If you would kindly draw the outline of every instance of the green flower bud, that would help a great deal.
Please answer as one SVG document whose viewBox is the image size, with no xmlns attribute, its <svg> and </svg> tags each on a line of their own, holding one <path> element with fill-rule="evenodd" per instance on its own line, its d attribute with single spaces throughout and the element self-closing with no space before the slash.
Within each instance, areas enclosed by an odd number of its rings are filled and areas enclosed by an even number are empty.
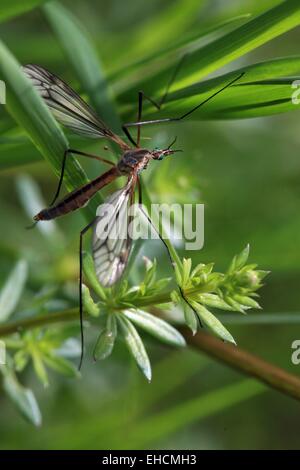
<svg viewBox="0 0 300 470">
<path fill-rule="evenodd" d="M 239 285 L 243 287 L 247 287 L 248 289 L 253 290 L 257 289 L 260 285 L 260 277 L 255 270 L 249 270 L 245 272 L 241 272 L 237 273 L 236 278 Z"/>
</svg>

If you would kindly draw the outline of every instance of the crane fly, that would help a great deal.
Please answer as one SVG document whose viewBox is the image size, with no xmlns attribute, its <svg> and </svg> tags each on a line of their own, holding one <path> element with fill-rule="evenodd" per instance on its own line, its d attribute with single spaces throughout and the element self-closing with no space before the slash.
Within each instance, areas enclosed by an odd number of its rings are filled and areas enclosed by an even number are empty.
<svg viewBox="0 0 300 470">
<path fill-rule="evenodd" d="M 106 138 L 119 146 L 121 155 L 117 164 L 96 155 L 72 149 L 67 149 L 64 154 L 58 187 L 54 198 L 49 208 L 44 209 L 34 216 L 34 221 L 50 220 L 65 215 L 86 205 L 96 193 L 119 177 L 124 176 L 128 178 L 124 188 L 113 193 L 105 202 L 110 204 L 112 209 L 108 223 L 112 227 L 116 220 L 122 217 L 127 228 L 128 222 L 128 213 L 127 209 L 134 200 L 135 189 L 138 188 L 139 198 L 139 205 L 142 209 L 142 195 L 139 175 L 152 160 L 160 160 L 179 151 L 171 148 L 174 142 L 166 148 L 150 150 L 140 147 L 141 131 L 141 126 L 152 124 L 180 121 L 188 116 L 242 77 L 245 73 L 241 74 L 182 116 L 175 118 L 168 118 L 146 121 L 142 121 L 143 98 L 149 100 L 156 108 L 160 109 L 166 97 L 174 76 L 170 82 L 164 95 L 159 104 L 140 91 L 138 95 L 138 110 L 137 121 L 125 124 L 121 126 L 131 146 L 112 131 L 84 100 L 65 82 L 52 73 L 38 65 L 30 64 L 23 67 L 23 70 L 50 109 L 57 121 L 79 135 L 89 138 Z M 92 244 L 95 269 L 99 282 L 105 287 L 111 286 L 119 280 L 127 264 L 133 240 L 128 236 L 118 241 L 109 239 L 109 229 L 104 237 L 98 229 L 102 221 L 101 206 L 97 210 L 97 215 L 80 233 L 79 255 L 80 263 L 79 290 L 81 337 L 82 346 L 80 364 L 83 357 L 83 330 L 82 326 L 83 318 L 82 291 L 82 259 L 83 237 L 88 230 L 93 227 L 93 240 Z M 56 203 L 63 181 L 66 160 L 69 153 L 96 159 L 112 166 L 109 170 L 82 186 L 69 193 Z M 130 127 L 137 127 L 137 140 L 135 141 L 129 130 Z M 144 212 L 148 221 L 156 230 L 147 214 Z M 188 302 L 178 285 L 183 299 Z M 163 239 L 158 233 L 160 238 L 168 249 Z"/>
</svg>

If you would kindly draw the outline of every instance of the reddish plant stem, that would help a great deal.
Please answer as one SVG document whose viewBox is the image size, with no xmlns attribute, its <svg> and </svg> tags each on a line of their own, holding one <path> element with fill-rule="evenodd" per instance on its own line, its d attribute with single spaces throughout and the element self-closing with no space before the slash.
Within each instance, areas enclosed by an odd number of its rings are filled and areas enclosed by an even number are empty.
<svg viewBox="0 0 300 470">
<path fill-rule="evenodd" d="M 187 328 L 179 328 L 184 336 L 188 344 L 198 351 L 202 351 L 208 355 L 248 376 L 252 376 L 269 386 L 295 399 L 300 400 L 300 378 L 252 354 L 247 351 L 233 345 L 226 343 L 207 333 L 200 331 L 194 336 Z"/>
</svg>

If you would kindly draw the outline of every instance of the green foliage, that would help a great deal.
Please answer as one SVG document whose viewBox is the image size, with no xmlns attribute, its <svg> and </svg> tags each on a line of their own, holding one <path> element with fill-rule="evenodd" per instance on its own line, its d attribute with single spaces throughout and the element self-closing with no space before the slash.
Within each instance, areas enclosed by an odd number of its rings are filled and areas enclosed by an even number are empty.
<svg viewBox="0 0 300 470">
<path fill-rule="evenodd" d="M 125 317 L 117 316 L 117 319 L 121 327 L 122 332 L 129 351 L 139 367 L 145 376 L 150 383 L 152 375 L 150 362 L 144 345 L 139 334 L 133 324 Z"/>
<path fill-rule="evenodd" d="M 2 0 L 1 7 L 0 18 L 0 22 L 2 22 L 31 10 L 46 2 L 47 0 L 15 0 L 12 2 L 9 0 Z"/>
<path fill-rule="evenodd" d="M 64 51 L 74 71 L 81 83 L 84 91 L 87 93 L 94 107 L 107 123 L 116 129 L 120 130 L 120 123 L 113 105 L 111 96 L 98 55 L 86 31 L 74 15 L 60 4 L 56 2 L 52 2 L 45 5 L 44 9 L 45 15 L 48 20 Z"/>
<path fill-rule="evenodd" d="M 25 260 L 20 260 L 15 267 L 9 276 L 7 280 L 0 293 L 0 323 L 6 321 L 14 311 L 18 303 L 23 291 L 24 285 L 26 281 L 28 268 Z"/>
<path fill-rule="evenodd" d="M 139 307 L 151 309 L 154 305 L 165 309 L 172 301 L 175 305 L 180 304 L 184 312 L 186 323 L 195 335 L 197 328 L 197 322 L 195 314 L 199 317 L 200 323 L 221 339 L 235 344 L 235 340 L 214 314 L 210 312 L 207 307 L 244 313 L 251 308 L 260 308 L 259 304 L 252 298 L 258 295 L 256 291 L 262 286 L 261 281 L 269 272 L 256 270 L 256 265 L 246 264 L 249 253 L 249 245 L 240 254 L 234 257 L 226 273 L 213 272 L 213 263 L 207 264 L 201 263 L 192 270 L 192 259 L 185 259 L 175 266 L 176 279 L 184 298 L 177 289 L 167 289 L 170 282 L 170 278 L 162 278 L 157 281 L 157 264 L 146 259 L 144 280 L 138 285 L 130 286 L 125 278 L 119 286 L 103 290 L 93 272 L 91 276 L 91 285 L 95 293 L 100 292 L 99 300 L 96 304 L 90 294 L 88 288 L 84 285 L 83 296 L 85 312 L 94 317 L 107 315 L 106 325 L 102 331 L 95 346 L 94 359 L 103 359 L 109 356 L 113 349 L 117 335 L 117 329 L 112 317 L 116 316 L 121 325 L 121 329 L 128 347 L 139 366 L 149 380 L 151 373 L 151 366 L 141 339 L 133 324 L 165 343 L 175 346 L 185 346 L 185 340 L 179 332 L 165 321 Z M 84 272 L 89 275 L 93 267 L 90 255 L 85 254 L 84 263 Z"/>
<path fill-rule="evenodd" d="M 298 77 L 300 60 L 298 56 L 283 58 L 263 62 L 240 68 L 215 78 L 197 83 L 181 89 L 172 93 L 168 96 L 168 104 L 161 116 L 173 115 L 173 109 L 180 114 L 186 113 L 200 102 L 244 72 L 244 75 L 237 82 L 205 106 L 198 109 L 193 115 L 193 119 L 240 119 L 270 115 L 284 112 L 297 110 L 291 99 L 292 84 Z M 153 118 L 154 112 L 148 107 L 148 116 Z"/>
<path fill-rule="evenodd" d="M 6 365 L 0 367 L 2 373 L 4 378 L 4 389 L 7 394 L 24 416 L 34 424 L 38 426 L 41 422 L 41 418 L 38 406 L 34 395 L 32 391 L 23 387 L 19 382 L 16 373 L 22 372 L 29 364 L 32 360 L 33 368 L 38 378 L 43 385 L 47 386 L 49 382 L 46 367 L 69 377 L 77 377 L 78 373 L 77 368 L 68 360 L 64 358 L 59 350 L 68 339 L 70 332 L 62 330 L 35 329 L 17 333 L 18 327 L 15 335 L 14 334 L 5 341 L 6 348 L 14 354 L 7 354 L 7 358 Z M 0 293 L 1 319 L 2 323 L 14 314 L 24 289 L 27 276 L 27 265 L 25 261 L 21 260 L 17 264 L 7 279 Z M 34 300 L 30 302 L 32 308 L 35 302 L 40 310 L 47 298 L 45 295 L 40 305 Z M 26 312 L 26 305 L 23 310 Z"/>
<path fill-rule="evenodd" d="M 260 308 L 259 304 L 252 298 L 256 296 L 256 292 L 262 285 L 260 281 L 269 273 L 262 271 L 256 270 L 256 265 L 246 265 L 249 253 L 249 245 L 240 254 L 234 257 L 227 272 L 224 274 L 218 273 L 213 271 L 213 264 L 200 264 L 192 270 L 192 263 L 191 259 L 184 259 L 181 268 L 176 265 L 176 275 L 177 281 L 194 312 L 196 312 L 201 322 L 217 336 L 224 340 L 236 344 L 231 335 L 215 316 L 206 307 L 235 311 L 243 313 L 250 308 Z M 184 307 L 188 313 L 185 313 L 188 325 L 195 334 L 196 329 L 196 325 L 191 318 L 191 309 Z M 173 291 L 172 298 L 178 302 L 183 302 L 177 291 Z"/>
<path fill-rule="evenodd" d="M 300 16 L 299 3 L 295 0 L 288 0 L 252 19 L 221 37 L 211 41 L 206 45 L 197 47 L 191 51 L 187 48 L 180 50 L 181 55 L 188 54 L 180 72 L 180 79 L 176 81 L 176 88 L 189 85 L 215 71 L 249 52 L 300 24 Z M 126 88 L 130 89 L 123 92 L 122 98 L 125 102 L 132 101 L 133 97 L 133 90 L 137 87 L 144 89 L 153 94 L 163 90 L 170 74 L 169 69 L 178 62 L 178 54 L 173 56 L 171 61 L 164 58 L 163 63 L 165 64 L 156 69 L 154 76 L 149 77 L 149 71 L 144 80 L 145 74 L 145 70 L 140 68 L 135 73 L 136 81 Z"/>
<path fill-rule="evenodd" d="M 0 73 L 6 84 L 8 98 L 6 106 L 9 112 L 20 126 L 24 129 L 34 144 L 42 154 L 51 164 L 56 174 L 59 175 L 61 168 L 61 156 L 68 147 L 68 143 L 63 133 L 51 114 L 46 105 L 23 73 L 20 66 L 4 44 L 0 42 Z M 65 178 L 66 185 L 69 189 L 73 189 L 87 180 L 83 170 L 71 155 L 69 160 Z"/>
<path fill-rule="evenodd" d="M 72 363 L 61 356 L 57 351 L 66 339 L 61 337 L 61 334 L 57 335 L 57 332 L 51 330 L 47 332 L 38 329 L 24 333 L 16 346 L 18 350 L 14 357 L 15 366 L 17 371 L 22 371 L 31 359 L 33 367 L 38 378 L 44 386 L 48 386 L 49 382 L 46 366 L 55 371 L 67 376 L 72 377 L 78 376 L 77 370 Z M 10 347 L 14 347 L 13 342 Z"/>
<path fill-rule="evenodd" d="M 1 367 L 1 371 L 3 376 L 3 387 L 5 391 L 16 407 L 25 418 L 30 422 L 36 426 L 39 426 L 41 423 L 41 416 L 39 408 L 35 397 L 32 391 L 28 389 L 23 387 L 19 382 L 17 378 L 11 365 L 6 365 L 5 367 Z"/>
<path fill-rule="evenodd" d="M 173 346 L 185 346 L 186 344 L 184 339 L 182 335 L 174 328 L 168 323 L 163 320 L 152 315 L 142 310 L 133 309 L 124 311 L 124 315 L 130 320 L 138 326 L 144 330 L 158 339 L 164 342 Z"/>
<path fill-rule="evenodd" d="M 162 15 L 157 23 L 157 34 L 153 34 L 153 24 L 149 23 L 137 41 L 133 41 L 128 55 L 133 61 L 114 70 L 107 81 L 95 48 L 78 19 L 61 4 L 52 2 L 43 7 L 42 11 L 65 55 L 66 60 L 84 92 L 99 113 L 118 132 L 121 124 L 112 97 L 113 90 L 118 100 L 118 112 L 124 120 L 132 119 L 137 89 L 143 88 L 151 95 L 160 97 L 180 57 L 186 56 L 181 69 L 160 116 L 179 115 L 186 112 L 240 74 L 246 72 L 240 81 L 194 114 L 193 119 L 227 119 L 263 116 L 297 109 L 291 102 L 291 84 L 299 72 L 299 57 L 285 57 L 248 65 L 200 82 L 210 74 L 300 24 L 300 8 L 298 0 L 286 1 L 256 17 L 249 19 L 247 15 L 239 15 L 196 30 L 169 44 L 174 28 L 184 32 L 200 2 L 190 0 L 181 16 L 182 2 L 178 1 Z M 181 347 L 185 345 L 184 337 L 163 317 L 167 310 L 172 322 L 172 308 L 179 305 L 183 313 L 180 323 L 186 323 L 195 334 L 198 326 L 197 315 L 202 325 L 223 340 L 234 343 L 231 333 L 224 327 L 214 309 L 244 313 L 253 308 L 261 308 L 257 302 L 257 293 L 267 272 L 258 270 L 256 264 L 246 264 L 249 252 L 248 247 L 235 257 L 225 273 L 214 272 L 214 264 L 196 263 L 190 259 L 181 259 L 167 238 L 174 266 L 176 280 L 189 303 L 183 301 L 176 286 L 170 284 L 170 278 L 161 275 L 156 262 L 147 261 L 144 279 L 138 283 L 124 279 L 118 287 L 104 290 L 96 278 L 91 255 L 84 253 L 84 272 L 87 285 L 83 285 L 83 300 L 86 317 L 101 331 L 94 347 L 94 360 L 103 360 L 111 355 L 120 333 L 137 365 L 150 382 L 152 374 L 151 365 L 139 328 L 166 344 Z M 43 271 L 44 259 L 38 258 L 38 272 L 32 275 L 19 312 L 16 311 L 27 280 L 27 262 L 21 260 L 7 278 L 0 294 L 0 321 L 4 323 L 12 316 L 18 326 L 26 317 L 41 320 L 39 325 L 24 331 L 17 330 L 6 341 L 9 360 L 8 365 L 0 369 L 3 375 L 4 389 L 21 413 L 35 425 L 42 423 L 40 413 L 33 392 L 19 384 L 18 374 L 32 367 L 41 384 L 47 387 L 49 369 L 68 377 L 78 377 L 77 369 L 69 359 L 78 356 L 78 342 L 69 347 L 67 343 L 78 335 L 78 328 L 45 327 L 42 319 L 54 311 L 64 312 L 66 307 L 77 305 L 77 298 L 69 293 L 67 284 L 76 277 L 61 247 L 61 265 L 52 271 Z M 0 78 L 5 80 L 8 95 L 7 109 L 12 119 L 4 118 L 2 124 L 0 169 L 13 168 L 23 163 L 45 159 L 54 173 L 59 174 L 62 156 L 69 143 L 63 132 L 52 117 L 48 109 L 24 76 L 18 62 L 4 43 L 0 43 Z M 188 402 L 164 415 L 159 433 L 162 436 L 198 418 L 214 413 L 222 406 L 226 407 L 260 393 L 262 387 L 245 382 Z M 66 188 L 72 189 L 86 182 L 87 177 L 75 158 L 69 156 L 65 178 Z M 1 9 L 0 21 L 9 18 L 42 3 L 34 0 L 4 4 Z M 149 436 L 144 440 L 140 438 L 140 446 L 156 440 L 158 427 L 155 419 L 137 428 L 136 436 Z M 26 193 L 25 204 L 27 213 L 31 212 L 37 193 L 30 181 L 21 177 L 19 184 L 20 192 Z M 30 147 L 33 156 L 22 161 L 22 145 Z M 154 116 L 152 105 L 145 105 L 145 118 Z M 83 211 L 88 221 L 94 212 L 95 204 Z M 37 286 L 41 287 L 39 294 L 33 299 Z M 8 148 L 13 150 L 9 159 L 6 154 Z M 59 285 L 58 272 L 61 276 L 63 287 Z M 99 203 L 102 199 L 98 194 L 94 201 Z M 166 391 L 173 384 L 165 383 Z M 165 17 L 170 20 L 165 28 Z M 158 232 L 165 233 L 162 225 Z M 151 202 L 146 190 L 145 198 Z M 145 52 L 150 54 L 140 59 Z"/>
<path fill-rule="evenodd" d="M 107 358 L 112 352 L 115 342 L 117 334 L 117 323 L 116 316 L 110 313 L 107 317 L 106 324 L 105 328 L 101 332 L 99 336 L 95 346 L 93 355 L 95 360 L 102 360 Z"/>
</svg>

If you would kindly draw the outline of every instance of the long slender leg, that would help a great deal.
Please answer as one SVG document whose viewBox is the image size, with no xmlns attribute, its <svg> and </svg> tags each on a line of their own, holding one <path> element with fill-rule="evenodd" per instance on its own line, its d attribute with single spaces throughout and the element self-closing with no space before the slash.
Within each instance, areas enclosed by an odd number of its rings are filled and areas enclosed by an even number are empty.
<svg viewBox="0 0 300 470">
<path fill-rule="evenodd" d="M 171 265 L 173 270 L 175 271 L 174 261 L 172 257 L 168 246 L 164 239 L 159 232 L 153 223 L 151 219 L 147 213 L 144 210 L 142 202 L 142 187 L 141 182 L 139 177 L 138 180 L 138 192 L 139 208 L 146 218 L 148 222 L 153 228 L 166 248 Z M 200 319 L 196 311 L 190 303 L 180 285 L 177 284 L 177 285 L 180 295 L 184 301 L 192 310 L 200 326 L 202 328 L 202 324 Z"/>
<path fill-rule="evenodd" d="M 138 96 L 138 113 L 137 120 L 138 122 L 141 121 L 142 117 L 143 97 L 143 92 L 139 91 Z M 140 147 L 141 129 L 141 126 L 137 126 L 137 147 Z"/>
<path fill-rule="evenodd" d="M 84 352 L 84 344 L 83 321 L 83 312 L 82 291 L 83 269 L 83 254 L 82 250 L 83 244 L 83 237 L 86 232 L 91 228 L 95 221 L 95 219 L 93 219 L 93 221 L 88 224 L 85 228 L 81 230 L 80 234 L 79 253 L 79 267 L 80 271 L 79 276 L 79 293 L 80 323 L 81 345 L 81 352 L 79 364 L 78 368 L 80 371 L 82 364 Z"/>
<path fill-rule="evenodd" d="M 139 205 L 142 205 L 142 187 L 141 178 L 139 175 L 137 178 L 138 197 L 138 201 Z"/>
<path fill-rule="evenodd" d="M 211 95 L 199 104 L 190 110 L 179 117 L 175 118 L 167 118 L 151 120 L 146 121 L 132 122 L 124 124 L 122 127 L 127 136 L 129 133 L 128 128 L 131 127 L 140 127 L 144 125 L 158 124 L 160 123 L 175 122 L 183 120 L 185 118 L 190 115 L 217 95 L 223 91 L 241 78 L 245 73 L 243 72 L 237 77 Z"/>
<path fill-rule="evenodd" d="M 130 142 L 136 147 L 137 147 L 137 144 L 131 135 L 127 128 L 127 125 L 122 125 L 122 129 L 125 134 Z"/>
<path fill-rule="evenodd" d="M 147 100 L 155 107 L 159 110 L 160 110 L 164 103 L 169 93 L 169 91 L 177 76 L 186 58 L 189 54 L 187 53 L 183 55 L 181 59 L 178 63 L 167 85 L 164 93 L 160 99 L 159 101 L 156 101 L 152 98 L 148 96 L 142 91 L 140 91 L 140 92 L 146 100 Z"/>
<path fill-rule="evenodd" d="M 158 104 L 160 110 L 161 107 L 164 103 L 168 95 L 169 91 L 177 76 L 185 60 L 189 54 L 190 53 L 185 53 L 181 58 L 176 67 L 174 70 L 173 74 L 170 79 L 169 83 L 168 83 L 164 94 L 161 98 Z"/>
<path fill-rule="evenodd" d="M 138 91 L 138 104 L 137 127 L 137 138 L 135 142 L 128 129 L 126 124 L 122 126 L 122 128 L 127 137 L 134 146 L 140 147 L 141 127 L 138 123 L 142 120 L 143 99 L 148 100 L 156 109 L 160 110 L 168 95 L 170 88 L 175 80 L 182 65 L 184 61 L 188 54 L 184 54 L 181 59 L 177 65 L 167 85 L 164 93 L 161 98 L 158 102 L 153 99 L 149 97 L 142 91 Z"/>
<path fill-rule="evenodd" d="M 165 98 L 166 94 L 164 95 L 162 100 L 158 103 L 156 102 L 151 98 L 146 95 L 143 91 L 139 91 L 138 94 L 138 110 L 137 121 L 135 124 L 131 123 L 122 125 L 122 128 L 124 132 L 132 144 L 137 147 L 140 147 L 141 130 L 141 126 L 143 123 L 141 120 L 142 119 L 143 99 L 145 99 L 149 101 L 156 109 L 160 110 L 163 102 Z M 133 125 L 137 125 L 137 137 L 135 142 L 133 138 L 131 135 L 128 129 L 128 127 Z M 139 123 L 142 122 L 142 124 L 140 125 Z"/>
<path fill-rule="evenodd" d="M 58 197 L 60 192 L 63 181 L 64 174 L 66 162 L 67 155 L 70 153 L 77 154 L 75 155 L 85 156 L 89 158 L 96 159 L 99 161 L 106 163 L 112 166 L 114 166 L 114 164 L 108 160 L 105 159 L 96 155 L 88 153 L 73 149 L 67 149 L 64 153 L 62 164 L 60 177 L 57 189 L 54 197 L 50 204 L 51 207 L 54 204 Z"/>
</svg>

